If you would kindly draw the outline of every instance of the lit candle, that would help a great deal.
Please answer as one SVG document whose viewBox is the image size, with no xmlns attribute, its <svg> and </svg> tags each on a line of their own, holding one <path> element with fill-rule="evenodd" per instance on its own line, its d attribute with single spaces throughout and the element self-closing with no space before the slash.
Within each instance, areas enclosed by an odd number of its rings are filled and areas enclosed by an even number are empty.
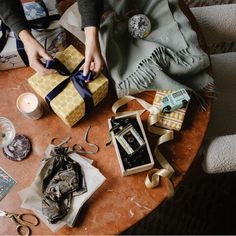
<svg viewBox="0 0 236 236">
<path fill-rule="evenodd" d="M 36 95 L 32 93 L 22 93 L 18 98 L 16 104 L 19 111 L 25 116 L 34 120 L 38 119 L 43 115 L 43 111 L 42 106 L 38 99 Z"/>
</svg>

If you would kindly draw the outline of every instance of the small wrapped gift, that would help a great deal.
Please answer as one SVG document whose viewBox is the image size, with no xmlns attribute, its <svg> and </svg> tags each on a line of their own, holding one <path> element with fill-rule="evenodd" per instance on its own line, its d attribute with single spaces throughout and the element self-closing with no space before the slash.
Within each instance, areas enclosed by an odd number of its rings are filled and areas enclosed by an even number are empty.
<svg viewBox="0 0 236 236">
<path fill-rule="evenodd" d="M 54 111 L 67 125 L 71 127 L 84 116 L 89 107 L 86 107 L 86 103 L 79 92 L 76 89 L 73 82 L 71 80 L 66 86 L 50 103 L 51 107 Z M 63 76 L 58 73 L 45 76 L 41 76 L 37 74 L 33 75 L 28 81 L 34 90 L 43 98 L 47 97 L 48 94 L 56 87 L 68 78 L 68 76 Z M 86 87 L 91 93 L 94 106 L 96 106 L 101 100 L 107 96 L 108 90 L 108 79 L 102 74 L 92 82 L 86 83 Z M 71 45 L 66 49 L 64 51 L 57 54 L 56 58 L 62 63 L 72 72 L 81 62 L 84 58 L 82 54 L 80 53 Z"/>
<path fill-rule="evenodd" d="M 181 129 L 184 119 L 187 108 L 186 106 L 186 108 L 182 108 L 170 113 L 161 113 L 160 116 L 160 120 L 154 125 L 156 126 L 168 129 L 175 130 L 179 131 Z M 161 106 L 160 104 L 162 97 L 163 97 L 173 92 L 172 90 L 158 90 L 156 93 L 153 104 L 155 106 L 156 106 L 159 110 Z"/>
<path fill-rule="evenodd" d="M 43 47 L 46 47 L 48 53 L 54 56 L 56 52 L 64 50 L 66 46 L 66 35 L 64 30 L 59 24 L 59 18 L 60 18 L 57 7 L 57 0 L 41 0 L 37 2 L 31 1 L 33 2 L 22 3 L 26 18 L 29 22 L 29 24 L 32 28 L 31 30 L 32 34 Z M 24 50 L 22 42 L 18 39 L 12 31 L 4 33 L 5 28 L 4 23 L 0 21 L 0 37 L 6 37 L 5 45 L 0 45 L 0 70 L 5 70 L 13 68 L 17 68 L 26 66 L 28 61 L 27 56 Z M 35 23 L 36 18 L 38 20 Z M 47 26 L 45 29 L 45 24 Z"/>
</svg>

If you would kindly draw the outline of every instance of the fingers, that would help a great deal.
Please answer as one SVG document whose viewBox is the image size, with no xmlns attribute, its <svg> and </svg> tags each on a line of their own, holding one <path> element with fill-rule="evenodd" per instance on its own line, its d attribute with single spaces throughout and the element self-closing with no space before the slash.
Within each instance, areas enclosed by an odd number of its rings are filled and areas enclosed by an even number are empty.
<svg viewBox="0 0 236 236">
<path fill-rule="evenodd" d="M 88 57 L 90 58 L 86 57 L 85 60 L 85 62 L 83 66 L 83 76 L 87 76 L 87 74 L 88 74 L 90 69 L 90 65 L 92 61 L 92 58 Z"/>
<path fill-rule="evenodd" d="M 90 69 L 88 70 L 93 71 L 95 67 L 94 62 L 91 62 L 89 67 Z M 78 69 L 81 70 L 83 71 L 84 69 L 84 64 Z"/>
<path fill-rule="evenodd" d="M 52 60 L 52 58 L 44 49 L 41 53 L 42 58 L 46 60 Z"/>
<path fill-rule="evenodd" d="M 98 77 L 101 72 L 101 71 L 103 68 L 104 64 L 103 59 L 102 60 L 99 56 L 99 58 L 96 59 L 96 57 L 94 60 L 90 59 L 86 60 L 85 58 L 85 63 L 81 66 L 80 70 L 83 70 L 83 75 L 86 76 L 90 72 L 88 71 L 93 71 L 94 73 L 94 79 Z"/>
<path fill-rule="evenodd" d="M 24 47 L 28 57 L 30 66 L 37 72 L 41 75 L 43 75 L 50 74 L 56 72 L 53 70 L 44 68 L 44 67 L 42 64 L 41 59 L 47 60 L 51 60 L 52 59 L 51 57 L 45 50 L 42 46 L 31 34 L 31 33 L 26 30 L 22 30 L 19 35 L 24 45 Z"/>
<path fill-rule="evenodd" d="M 30 66 L 40 75 L 46 75 L 50 74 L 55 73 L 55 70 L 50 69 L 46 69 L 42 64 L 40 60 L 34 59 L 33 58 L 30 62 Z"/>
<path fill-rule="evenodd" d="M 95 75 L 94 74 L 94 79 L 95 79 L 100 75 L 101 71 L 103 68 L 103 64 L 101 60 L 99 60 L 96 64 L 95 62 L 95 67 L 93 71 L 94 71 Z"/>
<path fill-rule="evenodd" d="M 37 47 L 37 45 L 33 47 L 32 48 L 32 49 L 28 51 L 28 55 L 29 63 L 30 67 L 34 69 L 39 75 L 45 75 L 55 73 L 56 71 L 52 69 L 46 69 L 43 65 L 41 61 L 41 59 L 50 60 L 52 59 L 50 55 L 46 53 L 46 51 L 41 47 Z"/>
<path fill-rule="evenodd" d="M 40 48 L 42 49 L 38 51 L 38 57 L 32 58 L 32 60 L 30 66 L 38 72 L 38 74 L 43 75 L 51 74 L 56 72 L 55 70 L 51 69 L 46 69 L 43 65 L 41 61 L 41 58 L 46 60 L 50 60 L 53 58 L 44 50 L 46 49 Z"/>
<path fill-rule="evenodd" d="M 40 59 L 42 58 L 46 60 L 50 60 L 53 58 L 43 49 L 41 50 L 39 50 L 39 57 L 33 58 L 31 59 L 30 66 L 35 70 L 39 73 L 38 74 L 42 75 L 46 75 L 51 74 L 56 72 L 56 70 L 52 69 L 46 69 L 43 65 Z"/>
<path fill-rule="evenodd" d="M 94 71 L 95 67 L 95 63 L 93 62 L 91 62 L 90 65 L 90 71 Z"/>
</svg>

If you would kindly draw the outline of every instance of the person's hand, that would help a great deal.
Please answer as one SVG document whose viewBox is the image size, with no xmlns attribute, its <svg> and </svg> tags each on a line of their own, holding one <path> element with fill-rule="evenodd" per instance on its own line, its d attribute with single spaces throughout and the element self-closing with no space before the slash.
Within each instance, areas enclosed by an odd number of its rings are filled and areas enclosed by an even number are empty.
<svg viewBox="0 0 236 236">
<path fill-rule="evenodd" d="M 85 27 L 84 32 L 85 30 L 85 63 L 83 64 L 81 68 L 83 71 L 83 75 L 86 76 L 90 70 L 94 72 L 94 78 L 96 78 L 100 73 L 103 68 L 104 64 L 104 62 L 103 58 L 101 54 L 100 45 L 98 35 L 98 30 L 96 27 L 90 26 L 92 27 Z"/>
<path fill-rule="evenodd" d="M 19 34 L 19 36 L 22 41 L 29 60 L 29 65 L 37 72 L 41 75 L 52 74 L 50 73 L 55 73 L 55 70 L 50 69 L 46 69 L 43 65 L 40 59 L 50 60 L 52 59 L 50 55 L 46 53 L 46 51 L 37 41 L 31 34 L 30 32 L 26 30 L 22 30 Z"/>
</svg>

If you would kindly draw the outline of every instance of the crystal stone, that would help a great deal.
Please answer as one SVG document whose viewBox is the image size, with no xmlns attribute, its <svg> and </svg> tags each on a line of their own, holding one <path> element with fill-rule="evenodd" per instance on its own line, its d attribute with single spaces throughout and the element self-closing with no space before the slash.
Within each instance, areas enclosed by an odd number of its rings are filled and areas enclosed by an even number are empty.
<svg viewBox="0 0 236 236">
<path fill-rule="evenodd" d="M 148 36 L 151 30 L 151 23 L 149 19 L 146 15 L 142 14 L 138 14 L 131 17 L 128 22 L 128 29 L 131 35 L 132 36 L 137 39 L 141 39 L 144 38 Z"/>
</svg>

